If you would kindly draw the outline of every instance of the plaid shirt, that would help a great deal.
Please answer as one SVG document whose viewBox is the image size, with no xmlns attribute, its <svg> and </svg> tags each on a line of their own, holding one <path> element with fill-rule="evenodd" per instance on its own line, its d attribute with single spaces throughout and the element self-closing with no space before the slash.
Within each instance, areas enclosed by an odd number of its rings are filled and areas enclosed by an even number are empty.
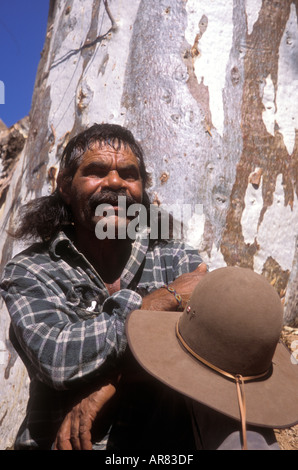
<svg viewBox="0 0 298 470">
<path fill-rule="evenodd" d="M 139 238 L 133 243 L 131 255 L 120 279 L 120 290 L 110 296 L 104 283 L 94 268 L 88 261 L 75 247 L 71 240 L 64 232 L 60 232 L 50 245 L 38 243 L 19 254 L 6 265 L 1 284 L 1 294 L 5 301 L 10 315 L 13 328 L 13 343 L 26 366 L 31 380 L 27 414 L 16 442 L 16 448 L 50 448 L 60 423 L 73 399 L 74 391 L 87 384 L 93 384 L 103 376 L 106 365 L 123 355 L 127 344 L 125 333 L 125 321 L 129 312 L 140 308 L 143 296 L 161 287 L 165 283 L 170 283 L 183 273 L 193 271 L 202 261 L 196 250 L 186 246 L 181 242 L 167 242 L 149 248 L 148 238 Z"/>
</svg>

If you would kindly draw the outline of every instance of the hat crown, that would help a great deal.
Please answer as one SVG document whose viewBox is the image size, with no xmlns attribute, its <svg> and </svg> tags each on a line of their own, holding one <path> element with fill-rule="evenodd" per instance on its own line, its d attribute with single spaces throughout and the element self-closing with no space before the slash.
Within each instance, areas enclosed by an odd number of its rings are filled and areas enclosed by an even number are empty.
<svg viewBox="0 0 298 470">
<path fill-rule="evenodd" d="M 251 376 L 262 374 L 270 368 L 275 349 L 279 339 L 282 327 L 283 311 L 280 299 L 277 293 L 264 277 L 246 268 L 226 267 L 214 270 L 204 277 L 196 287 L 184 311 L 179 320 L 179 332 L 187 346 L 197 355 L 217 368 L 234 375 Z"/>
</svg>

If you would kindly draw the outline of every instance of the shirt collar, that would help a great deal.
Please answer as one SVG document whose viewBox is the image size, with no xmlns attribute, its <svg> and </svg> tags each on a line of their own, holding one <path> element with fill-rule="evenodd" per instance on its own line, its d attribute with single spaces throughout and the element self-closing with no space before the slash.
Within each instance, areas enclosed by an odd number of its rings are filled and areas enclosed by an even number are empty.
<svg viewBox="0 0 298 470">
<path fill-rule="evenodd" d="M 71 232 L 61 231 L 57 233 L 57 234 L 51 241 L 49 247 L 49 251 L 51 255 L 55 258 L 60 258 L 62 253 L 63 248 L 64 249 L 71 248 L 77 251 L 74 245 L 73 245 Z"/>
<path fill-rule="evenodd" d="M 145 257 L 148 250 L 149 242 L 149 235 L 147 229 L 143 231 L 138 233 L 135 240 L 132 245 L 132 249 L 130 257 L 122 273 L 121 278 L 121 288 L 128 288 L 138 271 Z"/>
<path fill-rule="evenodd" d="M 149 237 L 148 230 L 146 229 L 138 233 L 132 245 L 132 249 L 130 257 L 121 275 L 121 288 L 128 288 L 138 271 L 147 253 L 149 244 Z M 75 252 L 76 256 L 82 257 L 81 253 L 78 251 L 73 243 L 73 231 L 60 231 L 50 243 L 49 247 L 49 251 L 52 256 L 57 259 L 61 257 L 68 250 Z"/>
</svg>

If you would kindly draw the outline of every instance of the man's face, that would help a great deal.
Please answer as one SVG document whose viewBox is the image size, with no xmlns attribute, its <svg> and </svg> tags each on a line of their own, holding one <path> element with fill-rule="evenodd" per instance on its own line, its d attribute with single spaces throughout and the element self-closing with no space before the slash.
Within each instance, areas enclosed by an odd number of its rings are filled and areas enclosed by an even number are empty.
<svg viewBox="0 0 298 470">
<path fill-rule="evenodd" d="M 118 213 L 118 195 L 126 196 L 127 200 L 127 206 L 132 203 L 142 203 L 143 186 L 140 174 L 138 162 L 136 157 L 132 152 L 129 147 L 124 148 L 123 144 L 119 150 L 114 150 L 110 145 L 102 145 L 95 143 L 91 148 L 86 151 L 72 181 L 68 196 L 64 199 L 71 206 L 74 218 L 76 229 L 82 228 L 94 231 L 96 223 L 99 221 L 100 217 L 95 215 L 95 211 L 98 206 L 105 203 L 113 205 L 115 213 L 114 222 L 116 228 L 123 218 L 123 214 Z M 126 217 L 124 222 L 127 223 Z"/>
</svg>

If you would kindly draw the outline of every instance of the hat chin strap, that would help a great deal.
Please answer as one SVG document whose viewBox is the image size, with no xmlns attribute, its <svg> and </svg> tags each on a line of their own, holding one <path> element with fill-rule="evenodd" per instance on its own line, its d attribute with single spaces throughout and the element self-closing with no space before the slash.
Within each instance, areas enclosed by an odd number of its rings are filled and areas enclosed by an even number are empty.
<svg viewBox="0 0 298 470">
<path fill-rule="evenodd" d="M 195 358 L 208 367 L 222 375 L 230 379 L 234 380 L 236 384 L 238 404 L 240 413 L 241 424 L 242 428 L 242 450 L 247 450 L 247 443 L 246 420 L 246 403 L 245 396 L 244 383 L 250 381 L 258 379 L 263 377 L 268 374 L 269 370 L 261 374 L 256 375 L 252 376 L 242 376 L 241 374 L 237 374 L 233 375 L 219 368 L 200 356 L 194 351 L 190 348 L 181 335 L 179 329 L 179 320 L 176 324 L 176 334 L 178 339 L 184 348 Z"/>
</svg>

